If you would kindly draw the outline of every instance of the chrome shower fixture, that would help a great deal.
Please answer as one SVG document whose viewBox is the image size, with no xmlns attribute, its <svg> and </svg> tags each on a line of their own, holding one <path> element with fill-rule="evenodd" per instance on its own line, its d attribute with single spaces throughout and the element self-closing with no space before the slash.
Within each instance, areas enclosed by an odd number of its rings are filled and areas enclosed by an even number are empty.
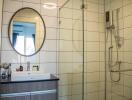
<svg viewBox="0 0 132 100">
<path fill-rule="evenodd" d="M 110 73 L 111 79 L 113 82 L 119 82 L 121 77 L 121 72 L 120 72 L 117 70 L 120 70 L 121 64 L 122 63 L 119 59 L 119 50 L 121 47 L 124 41 L 123 42 L 124 38 L 120 36 L 119 29 L 119 13 L 120 9 L 115 9 L 117 10 L 107 11 L 106 14 L 106 30 L 107 28 L 106 36 L 107 40 L 106 41 L 107 43 L 108 38 L 110 38 L 110 44 L 108 52 L 108 57 L 109 55 L 108 60 L 108 64 Z M 114 63 L 113 58 L 113 50 L 114 46 L 113 44 L 115 43 L 116 53 L 116 60 Z M 113 79 L 112 75 L 113 73 L 111 72 L 116 72 L 118 71 L 119 76 L 117 80 Z M 113 42 L 113 38 L 114 40 L 115 42 Z M 116 70 L 113 69 L 116 68 Z"/>
</svg>

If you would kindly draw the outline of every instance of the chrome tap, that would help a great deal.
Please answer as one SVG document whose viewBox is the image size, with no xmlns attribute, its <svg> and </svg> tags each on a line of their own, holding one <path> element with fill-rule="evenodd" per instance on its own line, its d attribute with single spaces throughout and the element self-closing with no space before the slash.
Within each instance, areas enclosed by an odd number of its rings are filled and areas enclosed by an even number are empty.
<svg viewBox="0 0 132 100">
<path fill-rule="evenodd" d="M 28 61 L 27 64 L 27 71 L 30 71 L 30 61 Z"/>
</svg>

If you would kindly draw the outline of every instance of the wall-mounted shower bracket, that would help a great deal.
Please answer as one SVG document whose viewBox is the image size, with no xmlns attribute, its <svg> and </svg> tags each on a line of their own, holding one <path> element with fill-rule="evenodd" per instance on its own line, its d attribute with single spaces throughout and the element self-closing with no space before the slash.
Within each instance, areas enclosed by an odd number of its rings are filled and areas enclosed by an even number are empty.
<svg viewBox="0 0 132 100">
<path fill-rule="evenodd" d="M 87 9 L 87 6 L 84 4 L 82 4 L 81 7 L 81 9 Z"/>
</svg>

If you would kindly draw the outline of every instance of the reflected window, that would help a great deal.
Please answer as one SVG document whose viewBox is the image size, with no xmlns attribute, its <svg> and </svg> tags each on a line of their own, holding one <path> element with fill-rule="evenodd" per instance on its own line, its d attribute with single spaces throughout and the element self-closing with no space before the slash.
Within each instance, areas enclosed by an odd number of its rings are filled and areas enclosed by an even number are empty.
<svg viewBox="0 0 132 100">
<path fill-rule="evenodd" d="M 23 54 L 24 52 L 24 41 L 23 43 L 24 39 L 24 36 L 17 36 L 16 43 L 14 45 L 15 49 L 19 51 L 19 52 Z M 21 45 L 20 46 L 20 44 L 21 44 Z"/>
<path fill-rule="evenodd" d="M 19 50 L 19 53 L 24 54 L 25 54 L 29 55 L 34 53 L 35 51 L 35 34 L 36 30 L 34 29 L 36 29 L 36 25 L 35 23 L 25 22 L 15 22 L 17 21 L 13 22 L 13 34 L 12 38 L 13 36 L 12 41 L 13 45 L 18 52 Z"/>
</svg>

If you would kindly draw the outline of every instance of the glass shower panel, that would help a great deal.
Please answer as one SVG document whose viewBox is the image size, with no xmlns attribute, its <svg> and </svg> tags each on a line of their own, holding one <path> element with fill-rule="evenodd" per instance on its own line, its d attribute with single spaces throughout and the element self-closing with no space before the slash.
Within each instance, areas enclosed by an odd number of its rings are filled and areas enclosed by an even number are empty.
<svg viewBox="0 0 132 100">
<path fill-rule="evenodd" d="M 59 37 L 58 35 L 59 40 L 58 45 L 59 43 L 58 58 L 59 69 L 60 85 L 59 83 L 60 91 L 59 96 L 60 100 L 82 100 L 82 94 L 83 84 L 82 79 L 83 61 L 83 43 L 82 20 L 82 11 L 81 7 L 82 3 L 82 0 L 65 0 L 62 4 L 59 10 Z"/>
<path fill-rule="evenodd" d="M 85 96 L 86 100 L 105 100 L 105 69 L 104 62 L 105 64 L 104 53 L 104 43 L 105 45 L 104 40 L 105 31 L 104 24 L 104 0 L 86 0 L 85 5 L 85 15 L 84 19 L 85 31 Z"/>
</svg>

